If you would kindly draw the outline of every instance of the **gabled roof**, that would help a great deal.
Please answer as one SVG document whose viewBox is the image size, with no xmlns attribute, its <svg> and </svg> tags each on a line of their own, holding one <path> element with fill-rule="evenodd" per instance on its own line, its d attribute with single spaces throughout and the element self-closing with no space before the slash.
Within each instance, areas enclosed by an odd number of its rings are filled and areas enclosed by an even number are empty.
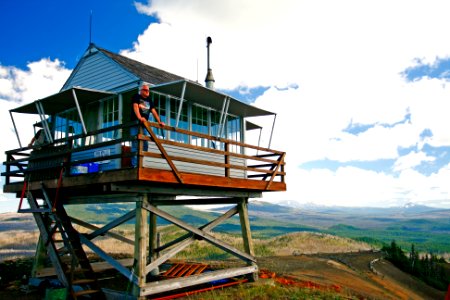
<svg viewBox="0 0 450 300">
<path fill-rule="evenodd" d="M 154 85 L 174 81 L 184 79 L 184 78 L 174 74 L 168 72 L 145 64 L 118 54 L 113 53 L 105 49 L 95 46 L 98 50 L 106 55 L 121 65 L 130 72 L 134 74 L 140 78 L 144 81 Z"/>
</svg>

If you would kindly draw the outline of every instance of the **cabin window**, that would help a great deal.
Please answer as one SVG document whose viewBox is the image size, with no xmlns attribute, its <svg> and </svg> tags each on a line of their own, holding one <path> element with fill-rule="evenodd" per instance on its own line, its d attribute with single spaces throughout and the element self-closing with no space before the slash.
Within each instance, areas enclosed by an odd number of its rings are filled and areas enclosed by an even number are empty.
<svg viewBox="0 0 450 300">
<path fill-rule="evenodd" d="M 215 137 L 224 137 L 223 133 L 219 136 L 219 131 L 221 131 L 220 121 L 221 117 L 221 113 L 217 111 L 211 109 L 210 134 Z M 215 141 L 211 141 L 211 145 L 210 147 L 215 149 L 224 150 L 224 144 L 220 142 Z"/>
<path fill-rule="evenodd" d="M 197 132 L 197 133 L 208 134 L 208 121 L 209 109 L 206 108 L 198 105 L 193 104 L 195 105 L 192 105 L 192 131 Z M 191 141 L 191 145 L 192 144 L 197 146 L 208 147 L 208 143 L 207 145 L 208 140 L 204 138 L 193 136 Z"/>
<path fill-rule="evenodd" d="M 153 102 L 155 106 L 156 111 L 157 111 L 161 121 L 165 123 L 169 123 L 167 121 L 166 115 L 167 117 L 166 108 L 166 96 L 164 95 L 153 93 L 151 93 L 151 95 Z M 156 122 L 152 114 L 150 114 L 150 119 L 151 117 L 154 122 Z"/>
<path fill-rule="evenodd" d="M 79 116 L 78 111 L 74 108 L 69 110 L 59 113 L 55 116 L 54 123 L 53 128 L 54 126 L 54 136 L 55 140 L 64 139 L 74 135 L 82 134 L 82 125 Z M 74 141 L 74 146 L 80 145 L 79 140 Z M 63 144 L 63 142 L 57 144 Z"/>
<path fill-rule="evenodd" d="M 168 96 L 157 93 L 152 93 L 151 91 L 151 98 L 155 106 L 156 111 L 157 111 L 161 121 L 169 125 L 168 121 L 167 120 L 167 103 L 166 99 L 167 97 Z M 159 129 L 154 132 L 158 135 L 159 135 L 159 138 L 166 138 L 165 134 L 162 129 Z M 151 115 L 151 112 L 149 118 L 154 122 L 156 122 L 152 113 Z"/>
<path fill-rule="evenodd" d="M 101 102 L 101 119 L 102 117 L 101 125 L 101 129 L 106 128 L 120 124 L 119 123 L 119 101 L 118 97 L 112 97 Z M 115 138 L 118 138 L 119 133 L 118 129 L 113 131 L 109 131 L 102 134 L 102 141 L 108 141 Z"/>
<path fill-rule="evenodd" d="M 241 125 L 240 119 L 241 118 L 229 115 L 227 116 L 226 131 L 227 139 L 239 142 L 241 141 L 241 129 L 240 131 Z M 233 145 L 230 145 L 229 151 L 237 153 L 241 152 L 240 151 L 240 147 L 236 145 L 232 144 Z"/>
<path fill-rule="evenodd" d="M 176 119 L 177 121 L 180 99 L 170 98 L 170 126 L 176 126 Z M 189 129 L 188 115 L 188 111 L 187 102 L 183 100 L 183 104 L 181 109 L 181 113 L 179 119 L 178 126 L 176 127 L 187 130 Z M 179 142 L 188 143 L 189 139 L 189 136 L 185 134 L 177 132 L 172 132 L 171 139 Z"/>
</svg>

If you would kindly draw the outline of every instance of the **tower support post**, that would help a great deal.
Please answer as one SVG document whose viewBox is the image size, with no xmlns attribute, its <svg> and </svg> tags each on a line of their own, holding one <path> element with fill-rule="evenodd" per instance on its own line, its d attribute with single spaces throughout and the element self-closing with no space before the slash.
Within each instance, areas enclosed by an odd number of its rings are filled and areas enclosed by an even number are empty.
<svg viewBox="0 0 450 300">
<path fill-rule="evenodd" d="M 245 252 L 250 255 L 255 257 L 253 242 L 251 232 L 248 211 L 248 197 L 242 197 L 237 199 L 237 206 L 239 214 L 240 219 L 243 242 Z M 256 281 L 258 278 L 258 270 L 248 276 L 250 281 Z M 257 267 L 256 261 L 255 263 L 250 261 L 246 264 Z"/>
<path fill-rule="evenodd" d="M 140 195 L 136 202 L 135 241 L 135 249 L 134 253 L 135 267 L 134 271 L 137 277 L 138 286 L 134 285 L 133 294 L 139 299 L 143 300 L 146 298 L 140 296 L 142 287 L 146 285 L 146 277 L 147 253 L 147 247 L 149 244 L 149 229 L 148 220 L 149 214 L 147 210 L 143 208 L 143 205 L 147 205 L 149 202 L 149 197 L 147 193 Z"/>
</svg>

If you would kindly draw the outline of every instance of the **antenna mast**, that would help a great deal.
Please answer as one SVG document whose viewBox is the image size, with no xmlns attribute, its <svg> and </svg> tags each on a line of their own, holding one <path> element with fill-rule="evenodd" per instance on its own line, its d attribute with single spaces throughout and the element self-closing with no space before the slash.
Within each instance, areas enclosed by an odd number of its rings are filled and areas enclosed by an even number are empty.
<svg viewBox="0 0 450 300">
<path fill-rule="evenodd" d="M 90 14 L 89 30 L 89 45 L 93 44 L 92 43 L 92 11 L 91 9 Z"/>
</svg>

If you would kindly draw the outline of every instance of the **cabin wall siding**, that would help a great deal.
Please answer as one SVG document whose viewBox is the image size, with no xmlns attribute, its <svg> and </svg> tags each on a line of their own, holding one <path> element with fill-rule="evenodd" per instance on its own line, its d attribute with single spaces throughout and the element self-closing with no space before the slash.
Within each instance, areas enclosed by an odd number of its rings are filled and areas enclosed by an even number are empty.
<svg viewBox="0 0 450 300">
<path fill-rule="evenodd" d="M 66 83 L 63 89 L 66 89 L 74 86 L 78 86 L 86 88 L 119 92 L 131 89 L 137 87 L 138 83 L 141 80 L 136 76 L 123 68 L 107 56 L 100 52 L 97 52 L 88 56 L 84 57 L 78 66 L 73 75 Z"/>
<path fill-rule="evenodd" d="M 191 149 L 170 145 L 164 145 L 165 150 L 169 156 L 176 156 L 202 160 L 220 163 L 224 163 L 225 160 L 224 155 Z M 204 175 L 225 176 L 225 167 L 219 167 L 179 161 L 173 161 L 176 168 L 181 172 L 202 174 Z M 165 159 L 150 157 L 143 157 L 143 168 L 149 168 L 165 170 L 172 170 Z M 236 169 L 230 168 L 230 177 L 237 178 L 246 178 L 246 174 L 245 170 Z M 245 159 L 234 157 L 230 157 L 230 164 L 245 167 Z M 154 153 L 161 153 L 154 142 L 148 142 L 148 151 Z"/>
</svg>

